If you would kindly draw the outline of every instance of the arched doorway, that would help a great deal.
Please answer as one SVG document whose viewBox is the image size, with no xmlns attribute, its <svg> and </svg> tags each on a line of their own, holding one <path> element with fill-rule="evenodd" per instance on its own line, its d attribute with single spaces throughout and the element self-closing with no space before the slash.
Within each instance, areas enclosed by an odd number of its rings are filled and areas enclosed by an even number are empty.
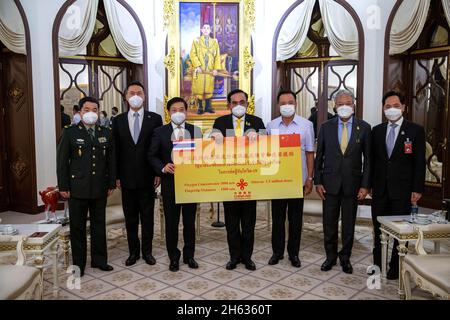
<svg viewBox="0 0 450 320">
<path fill-rule="evenodd" d="M 100 110 L 105 111 L 110 118 L 112 107 L 119 108 L 119 113 L 126 110 L 126 105 L 123 96 L 123 91 L 129 82 L 137 80 L 144 84 L 147 96 L 148 73 L 147 62 L 147 47 L 144 29 L 136 13 L 125 0 L 115 0 L 120 6 L 120 10 L 130 16 L 128 20 L 132 22 L 130 27 L 135 27 L 135 33 L 139 34 L 142 46 L 142 62 L 138 63 L 129 57 L 124 57 L 115 39 L 113 30 L 108 19 L 107 11 L 103 0 L 98 0 L 98 4 L 92 36 L 84 51 L 72 56 L 60 56 L 59 35 L 61 24 L 65 16 L 77 0 L 67 0 L 59 11 L 53 25 L 53 46 L 54 70 L 56 139 L 59 139 L 62 127 L 60 106 L 64 107 L 66 114 L 72 115 L 72 108 L 82 96 L 90 95 L 100 99 Z"/>
<path fill-rule="evenodd" d="M 334 0 L 335 4 L 340 6 L 341 11 L 348 15 L 347 17 L 353 20 L 355 32 L 357 32 L 357 53 L 353 59 L 343 57 L 337 52 L 327 36 L 325 30 L 321 9 L 318 1 L 307 4 L 307 0 L 298 0 L 285 12 L 276 29 L 273 41 L 273 59 L 272 106 L 272 118 L 279 115 L 276 109 L 276 95 L 281 88 L 290 89 L 297 94 L 297 113 L 302 116 L 313 121 L 317 135 L 321 124 L 333 115 L 333 96 L 339 89 L 346 89 L 353 92 L 356 97 L 356 116 L 362 117 L 363 109 L 362 105 L 363 99 L 364 57 L 364 35 L 362 25 L 355 11 L 346 1 Z M 277 47 L 282 29 L 285 22 L 302 4 L 312 6 L 310 22 L 308 26 L 307 35 L 303 43 L 297 53 L 288 59 L 282 60 L 277 59 Z"/>
<path fill-rule="evenodd" d="M 32 67 L 29 25 L 23 8 L 19 0 L 2 1 L 2 10 L 4 21 L 0 21 L 2 25 L 2 31 L 10 34 L 10 39 L 15 38 L 14 43 L 7 44 L 0 41 L 0 212 L 7 210 L 29 213 L 38 213 L 37 201 L 36 180 L 35 149 L 33 100 L 32 79 Z M 20 31 L 9 28 L 9 23 L 20 24 Z M 16 41 L 18 36 L 24 36 L 23 40 Z"/>
<path fill-rule="evenodd" d="M 407 109 L 406 118 L 421 125 L 425 128 L 426 140 L 426 169 L 425 192 L 420 202 L 421 206 L 439 209 L 443 198 L 450 198 L 450 169 L 449 165 L 450 153 L 448 142 L 450 138 L 449 97 L 449 73 L 448 62 L 450 58 L 450 27 L 444 10 L 442 1 L 424 1 L 418 5 L 427 5 L 425 13 L 424 8 L 413 6 L 414 2 L 406 2 L 398 0 L 391 13 L 386 30 L 386 41 L 384 73 L 384 90 L 396 90 L 405 95 Z M 423 17 L 422 29 L 415 28 L 417 33 L 411 42 L 410 46 L 403 51 L 392 47 L 396 46 L 395 40 L 399 37 L 395 32 L 405 11 L 411 12 L 416 9 L 418 15 Z M 392 36 L 395 41 L 390 41 Z"/>
</svg>

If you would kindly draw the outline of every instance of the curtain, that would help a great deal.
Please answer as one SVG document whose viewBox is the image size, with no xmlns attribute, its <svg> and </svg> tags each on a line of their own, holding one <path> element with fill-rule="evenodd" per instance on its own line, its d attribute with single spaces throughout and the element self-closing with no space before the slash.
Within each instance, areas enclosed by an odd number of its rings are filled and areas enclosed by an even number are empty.
<svg viewBox="0 0 450 320">
<path fill-rule="evenodd" d="M 450 26 L 450 0 L 442 0 L 442 3 L 444 11 L 447 21 L 447 22 Z"/>
<path fill-rule="evenodd" d="M 10 50 L 16 53 L 22 54 L 26 54 L 26 41 L 24 27 L 23 23 L 22 18 L 16 5 L 12 0 L 0 0 L 0 41 Z"/>
<path fill-rule="evenodd" d="M 307 36 L 310 24 L 313 8 L 314 8 L 315 0 L 306 0 L 296 7 L 289 15 L 284 22 L 281 28 L 277 43 L 277 61 L 283 61 L 295 56 L 302 46 Z"/>
<path fill-rule="evenodd" d="M 77 0 L 74 4 L 69 7 L 62 20 L 59 31 L 59 55 L 60 57 L 77 55 L 85 51 L 93 33 L 96 19 L 98 4 L 98 0 Z"/>
<path fill-rule="evenodd" d="M 319 0 L 321 14 L 325 29 L 325 33 L 331 44 L 339 55 L 348 59 L 358 60 L 358 49 L 359 45 L 358 38 L 358 31 L 355 23 L 352 17 L 344 7 L 332 0 Z"/>
<path fill-rule="evenodd" d="M 399 54 L 404 52 L 410 48 L 418 39 L 422 31 L 428 15 L 430 3 L 430 0 L 408 0 L 402 2 L 396 14 L 392 25 L 390 37 L 390 55 Z M 443 2 L 443 6 L 448 9 L 448 0 Z"/>
<path fill-rule="evenodd" d="M 121 54 L 128 60 L 137 64 L 143 64 L 143 50 L 141 34 L 136 22 L 127 9 L 115 0 L 104 0 L 104 4 L 106 13 L 112 36 Z"/>
<path fill-rule="evenodd" d="M 107 112 L 108 118 L 110 118 L 112 113 L 112 107 L 116 107 L 121 111 L 122 100 L 123 102 L 122 95 L 112 86 L 105 94 L 105 91 L 108 87 L 111 81 L 108 77 L 101 69 L 98 70 L 99 74 L 99 88 L 100 96 L 104 95 L 103 98 L 100 102 L 101 107 L 100 109 Z M 112 80 L 120 71 L 121 67 L 109 66 L 102 66 L 102 68 L 110 77 Z M 119 75 L 115 82 L 118 88 L 123 88 L 124 80 L 126 76 L 126 70 L 124 70 L 120 76 Z"/>
<path fill-rule="evenodd" d="M 302 90 L 297 96 L 297 105 L 296 110 L 297 114 L 307 119 L 311 116 L 311 108 L 315 106 L 315 102 L 313 97 L 311 93 L 307 91 L 306 86 L 304 86 Z M 292 72 L 291 81 L 292 85 L 292 89 L 295 93 L 302 87 L 302 82 L 299 76 Z M 305 81 L 307 77 L 315 68 L 295 68 L 296 72 L 300 74 Z M 312 91 L 317 93 L 317 88 L 313 87 L 311 89 L 311 82 L 314 77 L 313 75 L 309 80 L 309 87 Z M 319 72 L 316 69 L 315 73 Z"/>
</svg>

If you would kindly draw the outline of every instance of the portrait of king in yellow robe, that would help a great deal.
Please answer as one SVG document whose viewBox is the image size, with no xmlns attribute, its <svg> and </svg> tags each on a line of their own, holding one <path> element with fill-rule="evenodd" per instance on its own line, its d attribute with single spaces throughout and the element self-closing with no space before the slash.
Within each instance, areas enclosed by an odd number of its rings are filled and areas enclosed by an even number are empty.
<svg viewBox="0 0 450 320">
<path fill-rule="evenodd" d="M 214 79 L 221 67 L 220 50 L 217 39 L 210 37 L 211 29 L 209 24 L 204 24 L 201 29 L 202 35 L 194 40 L 190 52 L 190 58 L 194 72 L 192 79 L 192 95 L 198 100 L 198 114 L 203 114 L 204 112 L 215 113 L 211 105 L 211 100 L 214 90 Z"/>
</svg>

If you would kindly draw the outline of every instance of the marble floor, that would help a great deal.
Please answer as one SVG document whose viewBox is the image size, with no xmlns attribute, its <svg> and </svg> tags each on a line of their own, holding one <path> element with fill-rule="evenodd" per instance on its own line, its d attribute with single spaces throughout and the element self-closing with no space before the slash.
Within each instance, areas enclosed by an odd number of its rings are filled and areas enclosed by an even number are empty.
<svg viewBox="0 0 450 320">
<path fill-rule="evenodd" d="M 217 217 L 212 218 L 208 205 L 201 205 L 201 236 L 196 245 L 195 257 L 199 264 L 199 269 L 190 269 L 182 263 L 179 272 L 169 272 L 168 267 L 169 261 L 164 244 L 159 233 L 159 215 L 155 214 L 155 234 L 153 244 L 153 253 L 157 261 L 156 265 L 151 266 L 144 263 L 141 258 L 135 266 L 125 267 L 124 262 L 128 255 L 126 239 L 119 232 L 110 235 L 108 255 L 110 264 L 115 268 L 113 272 L 104 272 L 88 267 L 78 289 L 69 289 L 68 280 L 69 274 L 63 269 L 61 256 L 59 270 L 60 290 L 57 298 L 52 296 L 52 283 L 51 258 L 47 259 L 48 267 L 44 274 L 44 299 L 137 299 L 165 300 L 174 299 L 236 299 L 241 300 L 286 299 L 312 300 L 319 299 L 348 300 L 387 300 L 398 299 L 397 288 L 397 281 L 388 281 L 377 289 L 368 289 L 366 270 L 371 263 L 372 231 L 368 226 L 356 226 L 354 248 L 351 260 L 355 272 L 351 275 L 345 274 L 338 265 L 328 272 L 321 272 L 320 266 L 324 260 L 323 235 L 321 222 L 317 218 L 305 217 L 302 235 L 300 256 L 302 268 L 293 268 L 286 257 L 278 264 L 270 267 L 267 263 L 272 253 L 270 240 L 271 236 L 267 221 L 267 209 L 264 203 L 259 203 L 258 208 L 253 259 L 256 264 L 257 271 L 247 271 L 241 263 L 234 271 L 225 270 L 225 265 L 229 258 L 225 228 L 213 228 L 211 224 Z M 1 217 L 4 223 L 14 223 L 17 219 L 23 222 L 21 214 L 5 213 Z M 441 251 L 449 252 L 450 242 L 441 244 Z M 428 294 L 415 290 L 422 298 L 432 299 Z M 36 221 L 43 217 L 32 216 Z M 182 249 L 182 238 L 178 247 Z M 427 248 L 431 249 L 433 244 L 429 243 Z"/>
</svg>

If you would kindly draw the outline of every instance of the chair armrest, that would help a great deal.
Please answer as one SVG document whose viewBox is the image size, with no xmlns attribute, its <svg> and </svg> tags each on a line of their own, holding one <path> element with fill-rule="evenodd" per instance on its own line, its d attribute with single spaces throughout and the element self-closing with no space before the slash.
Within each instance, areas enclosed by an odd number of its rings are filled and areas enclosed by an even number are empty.
<svg viewBox="0 0 450 320">
<path fill-rule="evenodd" d="M 424 249 L 423 245 L 424 239 L 424 235 L 422 229 L 419 227 L 415 226 L 414 229 L 418 234 L 418 239 L 415 245 L 415 249 L 418 255 L 427 255 L 426 251 Z"/>
</svg>

